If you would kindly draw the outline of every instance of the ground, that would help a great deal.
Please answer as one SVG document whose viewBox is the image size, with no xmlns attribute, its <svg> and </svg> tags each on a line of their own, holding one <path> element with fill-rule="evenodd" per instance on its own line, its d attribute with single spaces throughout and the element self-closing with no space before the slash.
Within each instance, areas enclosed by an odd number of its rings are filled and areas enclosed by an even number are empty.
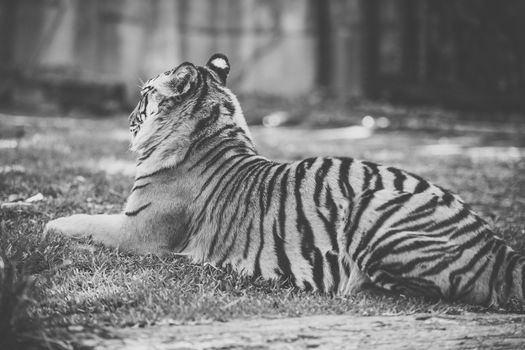
<svg viewBox="0 0 525 350">
<path fill-rule="evenodd" d="M 395 295 L 364 293 L 350 297 L 337 297 L 296 291 L 289 286 L 241 277 L 227 270 L 192 264 L 179 257 L 134 256 L 85 242 L 80 245 L 60 238 L 41 239 L 43 224 L 54 218 L 75 213 L 115 213 L 120 211 L 132 184 L 134 157 L 128 150 L 129 143 L 125 116 L 104 119 L 84 118 L 49 118 L 0 115 L 0 255 L 6 265 L 12 264 L 20 281 L 29 275 L 32 282 L 29 294 L 31 301 L 25 310 L 21 329 L 36 322 L 43 329 L 80 330 L 162 324 L 198 324 L 228 320 L 330 315 L 389 317 L 420 314 L 464 316 L 471 313 L 497 316 L 498 310 Z M 300 126 L 267 128 L 254 125 L 252 132 L 260 153 L 272 159 L 287 160 L 326 155 L 349 156 L 397 166 L 418 174 L 459 194 L 479 212 L 511 246 L 525 254 L 525 136 L 523 125 L 512 120 L 501 123 L 479 122 L 468 120 L 457 121 L 444 118 L 442 123 L 431 115 L 430 122 L 390 119 L 390 127 L 382 129 L 365 128 L 359 125 L 343 128 L 322 128 L 314 122 Z M 512 308 L 504 312 L 523 312 Z"/>
</svg>

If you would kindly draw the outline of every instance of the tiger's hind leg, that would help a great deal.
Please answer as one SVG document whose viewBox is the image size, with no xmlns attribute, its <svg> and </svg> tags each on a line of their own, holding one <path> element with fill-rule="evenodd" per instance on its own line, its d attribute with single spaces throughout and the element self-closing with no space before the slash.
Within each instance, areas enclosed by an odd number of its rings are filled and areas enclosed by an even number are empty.
<svg viewBox="0 0 525 350">
<path fill-rule="evenodd" d="M 388 237 L 380 244 L 375 245 L 375 249 L 364 256 L 359 260 L 365 272 L 376 285 L 388 290 L 414 296 L 423 296 L 448 299 L 450 287 L 447 274 L 443 269 L 453 263 L 457 258 L 458 253 L 454 246 L 439 238 L 428 236 L 422 232 L 391 230 L 384 233 L 384 237 Z"/>
<path fill-rule="evenodd" d="M 523 301 L 523 289 L 519 278 L 522 274 L 525 258 L 515 252 L 501 241 L 483 232 L 472 232 L 460 238 L 456 237 L 433 235 L 423 232 L 404 232 L 394 231 L 394 235 L 399 234 L 397 239 L 393 238 L 381 248 L 378 248 L 361 261 L 363 270 L 375 284 L 389 290 L 409 295 L 424 296 L 491 306 L 505 305 L 512 297 Z"/>
<path fill-rule="evenodd" d="M 350 224 L 342 241 L 348 248 L 347 253 L 364 274 L 377 286 L 392 291 L 406 294 L 451 299 L 457 298 L 457 293 L 452 288 L 449 274 L 452 270 L 461 268 L 465 263 L 464 251 L 474 247 L 467 242 L 474 232 L 465 233 L 456 237 L 450 237 L 457 228 L 451 219 L 459 212 L 465 215 L 462 224 L 469 224 L 476 220 L 460 202 L 444 200 L 436 195 L 425 193 L 412 193 L 384 190 L 366 192 L 356 199 L 356 205 L 350 219 Z M 482 236 L 478 235 L 476 240 Z"/>
</svg>

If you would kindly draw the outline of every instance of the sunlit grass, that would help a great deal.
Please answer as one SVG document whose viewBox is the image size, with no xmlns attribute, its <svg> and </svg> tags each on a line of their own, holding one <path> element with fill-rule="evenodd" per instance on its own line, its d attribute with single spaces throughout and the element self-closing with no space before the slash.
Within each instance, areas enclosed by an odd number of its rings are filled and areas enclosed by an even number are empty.
<svg viewBox="0 0 525 350">
<path fill-rule="evenodd" d="M 58 119 L 24 119 L 26 133 L 15 148 L 0 149 L 0 202 L 6 202 L 12 194 L 25 199 L 41 192 L 45 199 L 23 209 L 0 210 L 0 250 L 19 273 L 29 274 L 35 281 L 33 297 L 36 301 L 28 306 L 29 319 L 40 320 L 45 326 L 96 325 L 128 326 L 159 323 L 204 322 L 244 317 L 271 317 L 350 313 L 358 315 L 405 314 L 424 312 L 461 313 L 465 311 L 488 311 L 482 308 L 402 296 L 367 292 L 351 297 L 342 297 L 300 292 L 285 284 L 256 280 L 238 275 L 226 269 L 195 265 L 180 257 L 133 256 L 86 242 L 73 242 L 56 237 L 42 241 L 41 236 L 43 225 L 52 218 L 75 213 L 114 213 L 120 211 L 132 183 L 130 168 L 134 158 L 127 150 L 125 118 L 105 120 L 62 121 Z M 315 130 L 296 131 L 293 135 L 276 129 L 256 129 L 252 131 L 261 154 L 275 159 L 298 159 L 309 156 L 342 155 L 364 158 L 398 166 L 417 173 L 460 194 L 478 210 L 516 249 L 525 252 L 525 166 L 522 147 L 509 152 L 513 156 L 499 157 L 495 150 L 491 156 L 480 156 L 483 152 L 475 147 L 490 147 L 491 143 L 474 134 L 453 136 L 440 134 L 407 132 L 384 132 L 360 139 L 342 138 L 316 137 Z M 424 146 L 445 143 L 461 146 L 462 153 L 454 145 L 454 154 L 429 155 Z M 496 145 L 508 150 L 514 147 L 514 137 L 492 141 Z M 12 122 L 6 117 L 0 117 L 0 127 Z"/>
</svg>

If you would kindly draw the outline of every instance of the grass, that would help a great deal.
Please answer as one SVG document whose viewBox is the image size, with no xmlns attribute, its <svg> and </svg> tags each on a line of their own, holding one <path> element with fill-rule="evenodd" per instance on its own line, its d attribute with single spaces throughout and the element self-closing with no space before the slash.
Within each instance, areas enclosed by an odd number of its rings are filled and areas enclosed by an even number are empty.
<svg viewBox="0 0 525 350">
<path fill-rule="evenodd" d="M 197 265 L 178 257 L 134 256 L 85 242 L 76 243 L 57 237 L 42 241 L 41 234 L 44 224 L 52 218 L 77 213 L 114 213 L 120 211 L 132 183 L 133 157 L 128 151 L 125 117 L 100 120 L 91 119 L 27 118 L 0 116 L 0 202 L 27 198 L 41 192 L 45 199 L 19 209 L 0 209 L 0 251 L 13 268 L 17 281 L 23 281 L 28 276 L 35 280 L 31 295 L 34 301 L 23 308 L 27 320 L 38 321 L 42 328 L 122 326 L 174 323 L 221 321 L 242 317 L 271 317 L 350 313 L 358 315 L 403 314 L 426 312 L 453 313 L 499 311 L 418 298 L 369 293 L 349 297 L 337 297 L 298 291 L 286 285 L 243 277 L 224 269 Z M 257 129 L 253 131 L 261 154 L 278 159 L 297 159 L 309 156 L 342 155 L 368 159 L 398 166 L 417 173 L 443 186 L 458 192 L 479 211 L 512 246 L 525 254 L 525 154 L 522 135 L 515 134 L 394 131 L 376 133 L 370 138 L 356 140 L 334 139 L 317 139 L 315 130 Z M 1 314 L 2 322 L 9 316 Z"/>
</svg>

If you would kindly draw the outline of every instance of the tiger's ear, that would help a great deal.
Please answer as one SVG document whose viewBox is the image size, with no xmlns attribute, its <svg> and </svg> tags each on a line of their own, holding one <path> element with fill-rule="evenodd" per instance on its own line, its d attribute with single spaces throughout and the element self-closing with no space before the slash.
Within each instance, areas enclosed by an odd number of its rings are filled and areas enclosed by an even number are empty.
<svg viewBox="0 0 525 350">
<path fill-rule="evenodd" d="M 206 65 L 209 69 L 216 73 L 220 80 L 223 85 L 225 85 L 228 74 L 230 70 L 230 65 L 228 59 L 225 55 L 220 53 L 215 53 L 217 54 L 212 55 L 208 61 Z"/>
<path fill-rule="evenodd" d="M 194 86 L 198 76 L 198 72 L 196 67 L 192 64 L 188 62 L 185 62 L 172 71 L 165 73 L 167 80 L 165 84 L 166 91 L 164 91 L 166 96 L 180 96 L 184 95 L 191 90 Z"/>
</svg>

